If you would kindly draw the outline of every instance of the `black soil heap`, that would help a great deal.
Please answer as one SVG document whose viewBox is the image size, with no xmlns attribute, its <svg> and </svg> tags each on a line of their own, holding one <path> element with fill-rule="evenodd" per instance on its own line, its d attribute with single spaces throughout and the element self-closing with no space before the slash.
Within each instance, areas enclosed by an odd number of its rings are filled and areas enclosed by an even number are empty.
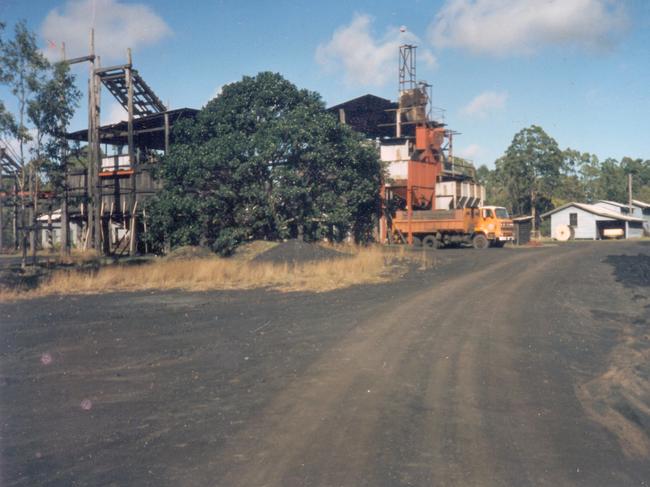
<svg viewBox="0 0 650 487">
<path fill-rule="evenodd" d="M 347 255 L 331 249 L 325 248 L 317 244 L 309 243 L 299 240 L 290 240 L 282 243 L 256 256 L 252 261 L 259 262 L 266 262 L 279 264 L 290 263 L 301 263 L 327 260 L 335 258 L 345 257 Z"/>
</svg>

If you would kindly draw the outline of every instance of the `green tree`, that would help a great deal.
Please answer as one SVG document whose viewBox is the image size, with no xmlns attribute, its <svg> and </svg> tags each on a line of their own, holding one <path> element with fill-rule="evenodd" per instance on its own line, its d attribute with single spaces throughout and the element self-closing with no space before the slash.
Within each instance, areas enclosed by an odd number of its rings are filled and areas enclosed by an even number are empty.
<svg viewBox="0 0 650 487">
<path fill-rule="evenodd" d="M 24 191 L 28 183 L 31 192 L 37 176 L 34 170 L 28 166 L 28 162 L 25 156 L 26 145 L 31 139 L 27 122 L 27 113 L 30 103 L 34 98 L 41 86 L 44 74 L 49 64 L 37 47 L 35 36 L 27 28 L 25 22 L 20 22 L 15 25 L 14 38 L 8 41 L 3 41 L 0 47 L 0 64 L 2 68 L 2 82 L 8 85 L 17 102 L 18 108 L 18 115 L 14 128 L 14 133 L 19 145 L 19 163 L 21 167 L 19 182 L 20 190 Z M 21 244 L 23 255 L 22 266 L 26 264 L 27 233 L 24 229 Z M 23 197 L 21 201 L 22 227 L 27 227 L 24 220 L 25 210 L 25 202 Z M 34 210 L 30 208 L 29 224 L 34 226 L 36 216 Z M 34 251 L 36 244 L 36 237 L 35 232 L 31 232 L 31 246 Z"/>
<path fill-rule="evenodd" d="M 619 202 L 623 202 L 627 200 L 627 177 L 623 168 L 615 158 L 608 158 L 600 163 L 600 169 L 598 179 L 598 186 L 597 199 L 609 200 Z"/>
<path fill-rule="evenodd" d="M 16 125 L 12 113 L 7 110 L 3 100 L 0 99 L 0 135 L 12 135 L 16 133 Z M 9 77 L 6 66 L 0 61 L 0 84 L 8 83 Z M 5 50 L 5 42 L 3 38 L 5 24 L 0 21 L 0 57 Z"/>
<path fill-rule="evenodd" d="M 620 164 L 625 174 L 631 174 L 633 181 L 632 187 L 633 191 L 633 198 L 648 202 L 650 201 L 650 160 L 645 160 L 638 158 L 625 157 L 621 160 Z"/>
<path fill-rule="evenodd" d="M 496 164 L 498 174 L 507 189 L 514 213 L 532 212 L 535 231 L 539 212 L 549 209 L 551 199 L 558 184 L 563 164 L 563 157 L 556 141 L 551 137 L 539 126 L 533 125 L 522 130 L 515 135 L 505 154 Z"/>
<path fill-rule="evenodd" d="M 29 103 L 28 115 L 36 130 L 36 149 L 37 160 L 42 161 L 46 175 L 52 184 L 53 188 L 61 187 L 63 182 L 63 175 L 66 161 L 70 146 L 65 135 L 70 122 L 78 105 L 81 94 L 75 84 L 75 79 L 68 65 L 64 63 L 55 63 L 51 68 L 48 79 L 43 82 L 35 96 Z"/>
<path fill-rule="evenodd" d="M 297 88 L 279 74 L 264 72 L 224 87 L 222 94 L 208 103 L 195 119 L 178 124 L 173 130 L 173 142 L 169 155 L 162 160 L 159 175 L 164 183 L 164 190 L 151 201 L 147 209 L 152 243 L 163 239 L 173 245 L 198 244 L 211 246 L 214 250 L 226 254 L 239 242 L 248 239 L 302 238 L 312 240 L 327 236 L 338 241 L 351 232 L 359 242 L 370 239 L 378 207 L 381 169 L 376 148 L 326 112 L 319 94 Z"/>
<path fill-rule="evenodd" d="M 477 170 L 476 175 L 477 181 L 486 188 L 486 199 L 485 204 L 507 207 L 511 212 L 514 212 L 513 206 L 509 198 L 508 191 L 502 182 L 496 169 L 490 170 L 486 165 L 481 165 Z"/>
<path fill-rule="evenodd" d="M 69 231 L 67 218 L 68 212 L 68 197 L 66 185 L 67 163 L 70 150 L 70 145 L 65 136 L 68 127 L 79 101 L 81 94 L 75 85 L 75 80 L 67 64 L 62 62 L 54 64 L 51 68 L 48 79 L 42 83 L 36 95 L 29 103 L 28 115 L 36 129 L 35 160 L 37 174 L 43 171 L 49 185 L 61 198 L 62 219 L 61 224 L 61 251 L 63 256 L 69 252 Z M 35 208 L 38 203 L 35 198 Z"/>
</svg>

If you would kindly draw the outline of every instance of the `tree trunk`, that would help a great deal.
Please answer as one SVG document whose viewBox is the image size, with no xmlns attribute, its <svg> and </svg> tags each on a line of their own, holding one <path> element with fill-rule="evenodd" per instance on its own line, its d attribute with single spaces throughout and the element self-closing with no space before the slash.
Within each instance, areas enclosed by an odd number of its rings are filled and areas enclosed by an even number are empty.
<svg viewBox="0 0 650 487">
<path fill-rule="evenodd" d="M 36 169 L 34 168 L 32 171 L 33 184 L 32 203 L 32 216 L 30 224 L 31 224 L 30 242 L 32 254 L 32 265 L 36 267 L 37 261 L 37 256 L 38 234 L 37 226 L 38 210 L 38 194 L 39 188 Z"/>
<path fill-rule="evenodd" d="M 537 227 L 537 221 L 536 200 L 536 196 L 534 192 L 531 195 L 531 213 L 533 218 L 532 219 L 532 231 L 533 235 L 536 235 Z"/>
</svg>

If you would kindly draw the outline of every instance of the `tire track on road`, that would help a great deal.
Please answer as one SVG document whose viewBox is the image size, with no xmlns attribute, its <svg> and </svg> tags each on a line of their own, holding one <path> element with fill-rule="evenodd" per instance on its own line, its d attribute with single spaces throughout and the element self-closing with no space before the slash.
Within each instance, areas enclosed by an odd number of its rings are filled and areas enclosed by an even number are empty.
<svg viewBox="0 0 650 487">
<path fill-rule="evenodd" d="M 316 485 L 393 485 L 419 479 L 433 479 L 435 485 L 458 485 L 476 478 L 476 472 L 489 475 L 493 447 L 485 436 L 475 394 L 479 372 L 474 356 L 483 333 L 475 324 L 461 325 L 459 319 L 477 306 L 480 295 L 494 289 L 494 275 L 498 276 L 497 284 L 514 292 L 532 273 L 512 278 L 508 269 L 514 265 L 528 267 L 531 256 L 523 251 L 473 273 L 456 277 L 423 290 L 385 315 L 376 317 L 361 324 L 284 390 L 241 432 L 231 441 L 209 468 L 222 485 L 272 486 L 305 484 L 309 478 Z M 386 448 L 391 442 L 391 434 L 381 436 L 384 428 L 393 428 L 385 419 L 391 400 L 409 387 L 407 370 L 421 367 L 424 372 L 418 372 L 428 384 L 422 411 L 416 414 L 413 429 L 420 422 L 427 434 L 414 442 L 427 446 L 431 457 L 414 455 L 411 448 L 401 458 L 420 467 L 417 475 L 413 476 L 397 465 L 388 462 L 384 469 L 377 464 L 389 458 Z M 474 469 L 467 471 L 467 451 L 452 451 L 437 442 L 441 438 L 461 439 L 463 448 L 469 443 Z M 432 419 L 426 408 L 436 415 L 433 428 L 425 424 Z M 548 264 L 546 258 L 532 266 L 536 269 Z M 425 354 L 424 343 L 431 343 L 433 348 Z M 419 394 L 416 389 L 411 397 L 417 403 Z M 401 412 L 412 413 L 408 405 L 404 405 Z M 445 316 L 442 321 L 431 320 L 437 316 Z M 420 350 L 420 361 L 412 352 Z M 452 420 L 459 412 L 461 420 Z"/>
</svg>

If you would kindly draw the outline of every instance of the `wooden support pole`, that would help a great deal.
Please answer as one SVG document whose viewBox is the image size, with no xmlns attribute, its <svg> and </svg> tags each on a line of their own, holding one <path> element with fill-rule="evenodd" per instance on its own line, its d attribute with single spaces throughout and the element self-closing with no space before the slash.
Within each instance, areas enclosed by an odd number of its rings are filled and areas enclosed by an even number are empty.
<svg viewBox="0 0 650 487">
<path fill-rule="evenodd" d="M 633 180 L 632 173 L 628 173 L 628 196 L 629 216 L 633 216 Z"/>
<path fill-rule="evenodd" d="M 65 136 L 62 135 L 61 156 L 61 161 L 63 172 L 63 197 L 61 205 L 60 234 L 60 254 L 62 258 L 67 257 L 70 253 L 70 231 L 69 227 L 68 190 L 68 164 L 67 158 L 68 156 L 65 144 Z M 66 58 L 65 41 L 62 44 L 62 61 L 66 63 Z M 62 126 L 62 134 L 65 132 L 65 127 Z"/>
<path fill-rule="evenodd" d="M 35 259 L 35 250 L 34 252 L 35 244 L 35 207 L 33 199 L 35 179 L 34 172 L 34 166 L 33 164 L 29 166 L 28 173 L 28 197 L 27 195 L 28 203 L 28 219 L 25 225 L 27 233 L 26 234 L 29 244 L 30 252 L 33 253 L 33 258 Z M 32 262 L 35 266 L 35 260 Z"/>
<path fill-rule="evenodd" d="M 165 154 L 166 156 L 169 152 L 169 137 L 170 133 L 169 118 L 169 114 L 165 112 L 164 117 L 164 137 Z"/>
<path fill-rule="evenodd" d="M 32 265 L 36 267 L 37 261 L 38 230 L 38 197 L 39 188 L 37 171 L 36 162 L 34 162 L 32 173 L 33 181 L 32 219 L 30 224 L 32 228 L 30 240 L 32 255 Z"/>
<path fill-rule="evenodd" d="M 12 225 L 13 241 L 13 245 L 14 251 L 18 250 L 19 246 L 18 225 L 18 202 L 17 198 L 18 192 L 18 178 L 17 173 L 14 178 L 13 193 L 13 220 Z"/>
<path fill-rule="evenodd" d="M 54 238 L 53 229 L 52 214 L 53 210 L 51 200 L 49 201 L 48 208 L 47 233 L 48 248 L 51 254 L 54 252 Z"/>
<path fill-rule="evenodd" d="M 145 254 L 149 253 L 147 237 L 148 233 L 147 223 L 146 208 L 143 207 L 143 227 L 145 238 L 145 243 L 144 241 L 145 249 Z"/>
<path fill-rule="evenodd" d="M 91 231 L 94 227 L 94 221 L 95 189 L 94 185 L 95 179 L 94 136 L 95 138 L 95 90 L 94 86 L 95 82 L 95 77 L 94 73 L 95 65 L 94 34 L 94 29 L 91 29 L 90 38 L 90 49 L 91 53 L 89 78 L 88 85 L 88 119 L 87 172 L 86 184 L 87 202 L 88 206 L 86 214 L 87 226 L 87 232 Z M 86 249 L 90 239 L 90 235 L 88 232 L 84 243 Z"/>
<path fill-rule="evenodd" d="M 411 177 L 414 172 L 413 161 L 409 160 L 408 163 L 407 188 L 406 200 L 407 208 L 407 223 L 408 233 L 407 237 L 409 246 L 413 244 L 412 222 L 413 212 L 413 202 L 412 193 L 413 189 Z"/>
<path fill-rule="evenodd" d="M 138 202 L 136 200 L 133 206 L 131 214 L 130 227 L 129 254 L 133 257 L 137 252 L 137 216 L 136 218 Z"/>
<path fill-rule="evenodd" d="M 131 181 L 132 197 L 130 229 L 129 252 L 131 256 L 135 255 L 137 251 L 137 224 L 136 215 L 138 203 L 137 196 L 137 174 L 138 170 L 135 156 L 133 126 L 134 107 L 133 102 L 134 89 L 133 82 L 132 57 L 131 49 L 127 49 L 128 67 L 125 71 L 127 87 L 127 106 L 128 118 L 127 122 L 128 134 L 128 146 L 130 167 L 134 170 L 131 176 Z"/>
<path fill-rule="evenodd" d="M 0 253 L 4 252 L 4 209 L 5 205 L 4 202 L 6 198 L 6 193 L 3 186 L 3 176 L 2 167 L 0 167 L 0 192 L 2 192 L 2 197 L 0 197 Z"/>
<path fill-rule="evenodd" d="M 401 110 L 399 107 L 396 111 L 396 138 L 400 138 L 401 136 Z"/>
<path fill-rule="evenodd" d="M 131 66 L 131 50 L 128 49 L 127 54 L 129 67 L 125 70 L 125 74 L 127 87 L 127 112 L 128 116 L 127 121 L 128 156 L 129 158 L 130 167 L 133 168 L 135 162 L 134 151 L 133 128 L 133 74 Z"/>
<path fill-rule="evenodd" d="M 102 190 L 99 175 L 101 171 L 101 165 L 100 128 L 101 86 L 101 80 L 98 74 L 93 73 L 95 94 L 94 98 L 95 104 L 94 114 L 95 118 L 95 122 L 94 150 L 93 150 L 95 161 L 95 175 L 94 182 L 96 197 L 94 221 L 95 229 L 95 248 L 99 253 L 103 252 L 102 237 Z M 100 65 L 101 61 L 99 56 L 96 57 L 98 68 Z"/>
</svg>

